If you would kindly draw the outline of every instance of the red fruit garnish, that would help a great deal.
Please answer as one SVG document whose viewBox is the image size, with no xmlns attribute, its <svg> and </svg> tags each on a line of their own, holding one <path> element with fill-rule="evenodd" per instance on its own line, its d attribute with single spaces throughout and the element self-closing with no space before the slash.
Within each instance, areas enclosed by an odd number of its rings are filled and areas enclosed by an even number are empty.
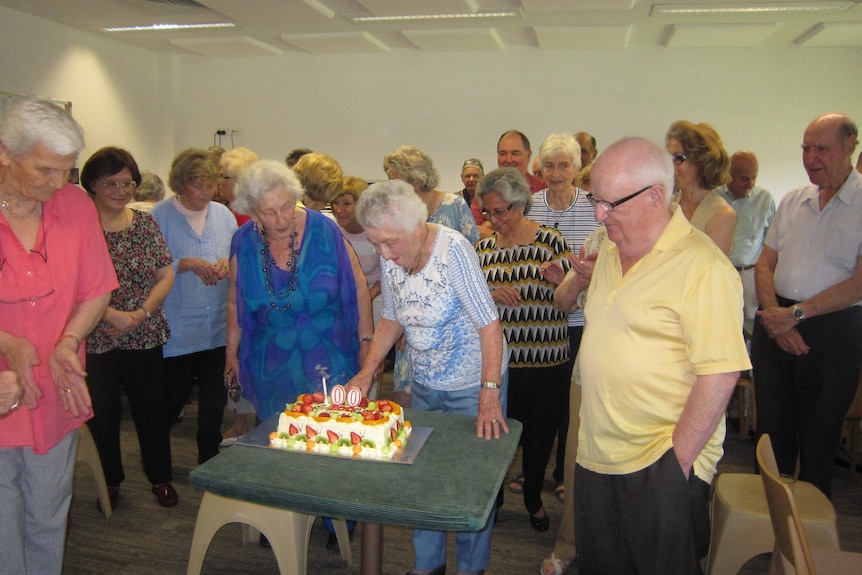
<svg viewBox="0 0 862 575">
<path fill-rule="evenodd" d="M 362 413 L 364 420 L 372 420 L 377 419 L 373 416 L 376 415 L 372 412 L 366 411 Z"/>
<path fill-rule="evenodd" d="M 303 403 L 306 404 L 310 404 L 314 402 L 314 398 L 312 394 L 303 394 L 302 399 Z"/>
<path fill-rule="evenodd" d="M 381 405 L 378 404 L 379 411 L 384 412 L 391 412 L 393 411 L 392 407 L 389 403 L 385 403 L 387 404 Z"/>
<path fill-rule="evenodd" d="M 298 434 L 299 433 L 299 429 L 294 424 L 290 424 L 289 429 L 289 435 L 293 436 Z"/>
<path fill-rule="evenodd" d="M 294 412 L 302 412 L 303 410 L 303 405 L 305 405 L 301 403 L 297 403 L 292 406 L 291 411 Z"/>
<path fill-rule="evenodd" d="M 395 429 L 390 428 L 390 435 L 392 440 L 394 440 L 396 437 L 396 433 Z"/>
<path fill-rule="evenodd" d="M 356 445 L 360 443 L 362 439 L 360 435 L 355 432 L 351 432 L 350 435 L 352 444 Z"/>
<path fill-rule="evenodd" d="M 312 405 L 308 403 L 304 403 L 301 407 L 301 411 L 305 414 L 309 414 L 313 409 Z"/>
<path fill-rule="evenodd" d="M 312 427 L 310 426 L 306 426 L 306 435 L 308 439 L 312 439 L 316 436 L 318 432 Z"/>
<path fill-rule="evenodd" d="M 339 435 L 335 432 L 331 430 L 327 430 L 327 436 L 330 442 L 330 443 L 334 443 L 340 438 Z"/>
<path fill-rule="evenodd" d="M 363 396 L 360 401 L 358 405 L 360 407 L 364 408 L 368 406 L 368 402 L 369 403 L 367 398 Z"/>
<path fill-rule="evenodd" d="M 323 393 L 318 391 L 313 394 L 313 399 L 314 403 L 323 403 L 325 399 L 325 397 Z"/>
</svg>

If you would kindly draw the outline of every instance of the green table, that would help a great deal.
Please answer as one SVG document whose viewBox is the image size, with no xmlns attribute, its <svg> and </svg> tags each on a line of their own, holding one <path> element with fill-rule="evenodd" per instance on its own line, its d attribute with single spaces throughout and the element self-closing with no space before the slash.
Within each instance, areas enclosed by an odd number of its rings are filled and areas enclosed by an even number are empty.
<svg viewBox="0 0 862 575">
<path fill-rule="evenodd" d="M 476 437 L 474 417 L 407 410 L 405 415 L 414 427 L 431 427 L 433 431 L 415 461 L 411 465 L 322 456 L 236 444 L 190 473 L 191 486 L 225 497 L 303 513 L 352 519 L 369 524 L 363 528 L 362 575 L 379 575 L 382 542 L 380 529 L 373 525 L 386 524 L 445 531 L 476 531 L 486 524 L 495 503 L 498 491 L 516 450 L 522 427 L 518 421 L 509 420 L 510 433 L 497 440 L 486 440 Z"/>
</svg>

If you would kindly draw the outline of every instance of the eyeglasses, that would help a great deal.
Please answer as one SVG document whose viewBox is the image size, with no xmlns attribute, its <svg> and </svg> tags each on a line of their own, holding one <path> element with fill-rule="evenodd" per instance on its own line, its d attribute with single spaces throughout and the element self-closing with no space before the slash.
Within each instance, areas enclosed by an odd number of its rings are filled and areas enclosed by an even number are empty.
<svg viewBox="0 0 862 575">
<path fill-rule="evenodd" d="M 122 182 L 124 183 L 116 182 L 106 182 L 108 181 L 98 184 L 102 187 L 111 191 L 117 191 L 121 190 L 126 191 L 134 191 L 138 184 L 134 181 Z"/>
<path fill-rule="evenodd" d="M 43 263 L 49 282 L 50 288 L 46 290 L 37 290 L 41 295 L 21 297 L 14 291 L 22 286 L 13 273 L 8 272 L 7 265 L 8 258 L 4 257 L 0 257 L 0 304 L 9 304 L 32 303 L 38 300 L 52 295 L 55 291 L 53 275 L 50 266 L 47 265 L 48 256 L 47 251 L 47 243 L 43 227 L 42 238 L 43 236 L 44 253 L 38 251 L 34 249 L 29 252 L 39 256 L 41 264 L 37 262 L 36 267 L 41 267 Z M 39 278 L 46 275 L 37 269 L 33 276 Z M 2 273 L 7 270 L 7 274 Z"/>
<path fill-rule="evenodd" d="M 217 180 L 213 177 L 207 176 L 191 176 L 186 183 L 193 188 L 198 189 L 198 190 L 214 186 Z"/>
<path fill-rule="evenodd" d="M 494 218 L 498 218 L 505 217 L 514 206 L 510 203 L 506 208 L 502 209 L 486 210 L 483 209 L 481 212 L 482 216 L 487 219 Z"/>
<path fill-rule="evenodd" d="M 644 192 L 655 186 L 655 184 L 651 184 L 627 196 L 613 202 L 609 202 L 604 200 L 600 200 L 595 198 L 592 193 L 587 193 L 585 197 L 590 201 L 594 208 L 597 207 L 609 213 L 614 211 L 615 207 L 616 207 L 634 198 Z"/>
<path fill-rule="evenodd" d="M 674 165 L 680 165 L 685 162 L 688 158 L 686 154 L 672 154 L 672 160 Z"/>
</svg>

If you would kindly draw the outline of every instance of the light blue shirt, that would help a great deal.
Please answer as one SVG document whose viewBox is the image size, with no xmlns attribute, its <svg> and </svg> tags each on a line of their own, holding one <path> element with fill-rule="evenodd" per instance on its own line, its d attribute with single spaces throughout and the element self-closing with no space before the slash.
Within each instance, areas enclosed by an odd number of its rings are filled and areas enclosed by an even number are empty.
<svg viewBox="0 0 862 575">
<path fill-rule="evenodd" d="M 158 224 L 173 258 L 172 266 L 175 273 L 175 282 L 164 304 L 164 309 L 171 331 L 171 336 L 164 346 L 164 357 L 174 357 L 226 346 L 226 311 L 230 281 L 229 277 L 222 278 L 215 286 L 206 286 L 194 272 L 176 273 L 181 258 L 200 258 L 212 263 L 229 258 L 232 235 L 237 229 L 236 219 L 230 210 L 217 202 L 209 202 L 204 228 L 200 238 L 196 235 L 185 216 L 176 209 L 174 197 L 158 202 L 153 208 L 151 214 Z"/>
<path fill-rule="evenodd" d="M 774 199 L 769 191 L 758 186 L 754 186 L 748 195 L 741 198 L 735 198 L 725 184 L 715 190 L 735 210 L 737 217 L 733 246 L 728 257 L 735 267 L 746 267 L 754 265 L 759 257 L 769 227 L 776 210 L 776 205 Z"/>
</svg>

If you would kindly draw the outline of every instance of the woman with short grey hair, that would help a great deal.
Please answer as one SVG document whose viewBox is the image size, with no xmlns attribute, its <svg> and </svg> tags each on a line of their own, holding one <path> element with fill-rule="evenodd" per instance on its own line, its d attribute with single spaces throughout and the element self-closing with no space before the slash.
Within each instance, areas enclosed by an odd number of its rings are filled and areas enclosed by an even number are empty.
<svg viewBox="0 0 862 575">
<path fill-rule="evenodd" d="M 506 390 L 504 344 L 500 322 L 472 245 L 460 234 L 444 226 L 425 222 L 426 208 L 407 183 L 399 181 L 377 183 L 364 192 L 357 205 L 357 217 L 381 258 L 383 309 L 368 355 L 360 371 L 348 384 L 367 394 L 376 368 L 399 338 L 405 334 L 410 377 L 413 382 L 412 407 L 421 410 L 477 416 L 476 432 L 487 439 L 496 438 L 509 429 L 504 418 Z M 480 573 L 488 566 L 495 509 L 481 531 L 457 533 L 457 574 Z M 414 535 L 415 566 L 412 572 L 440 574 L 445 572 L 447 533 L 438 531 L 417 530 Z"/>
<path fill-rule="evenodd" d="M 459 232 L 471 243 L 478 241 L 479 235 L 475 220 L 466 202 L 460 194 L 445 193 L 435 189 L 438 179 L 437 171 L 430 157 L 414 146 L 401 146 L 389 154 L 384 159 L 384 167 L 390 180 L 401 180 L 411 185 L 416 195 L 427 206 L 427 222 L 445 226 Z M 403 341 L 397 345 L 393 376 L 393 396 L 396 401 L 406 407 L 410 407 L 412 383 L 408 374 L 410 369 L 403 355 Z"/>
<path fill-rule="evenodd" d="M 523 176 L 515 168 L 502 168 L 491 172 L 481 180 L 477 192 L 477 197 L 481 207 L 484 208 L 483 198 L 491 193 L 496 193 L 506 202 L 525 215 L 529 213 L 532 203 L 532 195 Z"/>
</svg>

